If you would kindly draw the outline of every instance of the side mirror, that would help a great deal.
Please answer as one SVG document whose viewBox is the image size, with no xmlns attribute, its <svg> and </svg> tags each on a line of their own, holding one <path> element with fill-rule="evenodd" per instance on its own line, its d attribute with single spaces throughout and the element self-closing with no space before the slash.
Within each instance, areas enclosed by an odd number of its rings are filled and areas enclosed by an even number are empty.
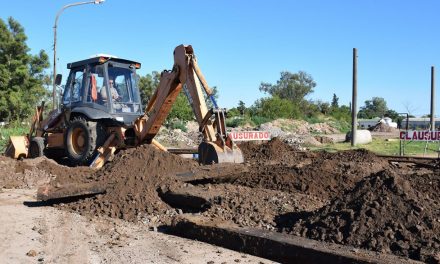
<svg viewBox="0 0 440 264">
<path fill-rule="evenodd" d="M 62 74 L 57 74 L 55 79 L 55 83 L 56 85 L 60 85 L 62 80 Z"/>
</svg>

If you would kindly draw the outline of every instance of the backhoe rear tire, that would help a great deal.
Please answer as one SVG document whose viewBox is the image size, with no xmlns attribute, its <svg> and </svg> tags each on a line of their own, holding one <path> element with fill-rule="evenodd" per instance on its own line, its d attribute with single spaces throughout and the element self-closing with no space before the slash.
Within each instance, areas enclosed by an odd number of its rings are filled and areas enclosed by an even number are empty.
<svg viewBox="0 0 440 264">
<path fill-rule="evenodd" d="M 30 142 L 28 152 L 28 157 L 31 158 L 35 158 L 40 157 L 44 155 L 44 151 L 45 147 L 44 138 L 40 137 L 33 137 Z"/>
<path fill-rule="evenodd" d="M 97 149 L 104 143 L 105 139 L 105 133 L 103 127 L 98 122 L 88 121 L 83 118 L 75 118 L 70 122 L 65 135 L 64 143 L 66 151 L 66 154 L 69 160 L 69 163 L 74 166 L 83 165 L 89 165 L 94 157 Z"/>
</svg>

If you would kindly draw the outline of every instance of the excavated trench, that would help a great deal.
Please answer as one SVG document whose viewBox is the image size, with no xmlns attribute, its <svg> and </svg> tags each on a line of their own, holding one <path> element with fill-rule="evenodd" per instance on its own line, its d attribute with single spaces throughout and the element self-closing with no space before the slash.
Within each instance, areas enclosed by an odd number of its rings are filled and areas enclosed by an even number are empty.
<svg viewBox="0 0 440 264">
<path fill-rule="evenodd" d="M 50 182 L 53 187 L 68 184 L 93 184 L 106 187 L 106 193 L 55 206 L 89 216 L 106 216 L 132 221 L 139 221 L 151 226 L 165 226 L 169 232 L 283 262 L 322 263 L 334 262 L 341 263 L 357 262 L 362 263 L 381 262 L 385 263 L 408 262 L 416 260 L 432 263 L 440 263 L 440 172 L 438 160 L 403 160 L 379 157 L 367 151 L 361 150 L 334 153 L 318 152 L 297 152 L 279 140 L 275 139 L 267 143 L 258 145 L 249 143 L 241 145 L 246 164 L 199 166 L 196 162 L 157 150 L 150 146 L 143 146 L 121 152 L 101 170 L 94 172 L 44 163 L 39 169 L 57 177 Z M 294 252 L 287 256 L 281 252 Z"/>
</svg>

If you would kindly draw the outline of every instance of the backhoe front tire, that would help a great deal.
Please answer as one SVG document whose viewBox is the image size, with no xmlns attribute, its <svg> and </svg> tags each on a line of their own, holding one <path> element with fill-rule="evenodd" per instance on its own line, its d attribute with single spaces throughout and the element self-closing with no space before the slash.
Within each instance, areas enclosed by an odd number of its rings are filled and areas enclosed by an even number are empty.
<svg viewBox="0 0 440 264">
<path fill-rule="evenodd" d="M 45 147 L 44 138 L 40 137 L 33 137 L 30 142 L 29 144 L 28 155 L 29 158 L 35 158 L 40 157 L 44 155 L 44 151 Z"/>
<path fill-rule="evenodd" d="M 64 143 L 66 151 L 66 154 L 69 160 L 69 163 L 74 166 L 83 165 L 89 165 L 93 158 L 97 148 L 102 145 L 105 138 L 102 127 L 98 122 L 88 121 L 82 118 L 74 118 L 70 123 L 66 131 Z"/>
</svg>

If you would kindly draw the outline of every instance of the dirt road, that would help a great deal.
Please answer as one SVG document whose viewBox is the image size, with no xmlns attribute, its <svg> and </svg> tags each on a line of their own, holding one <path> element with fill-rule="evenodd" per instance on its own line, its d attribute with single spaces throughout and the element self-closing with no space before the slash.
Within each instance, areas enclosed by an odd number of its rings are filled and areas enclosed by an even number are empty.
<svg viewBox="0 0 440 264">
<path fill-rule="evenodd" d="M 141 224 L 129 223 L 118 219 L 88 218 L 51 207 L 31 206 L 34 200 L 35 190 L 13 189 L 5 189 L 0 192 L 0 251 L 0 259 L 6 263 L 213 263 L 275 263 L 267 260 L 199 242 L 185 239 L 151 231 Z"/>
</svg>

